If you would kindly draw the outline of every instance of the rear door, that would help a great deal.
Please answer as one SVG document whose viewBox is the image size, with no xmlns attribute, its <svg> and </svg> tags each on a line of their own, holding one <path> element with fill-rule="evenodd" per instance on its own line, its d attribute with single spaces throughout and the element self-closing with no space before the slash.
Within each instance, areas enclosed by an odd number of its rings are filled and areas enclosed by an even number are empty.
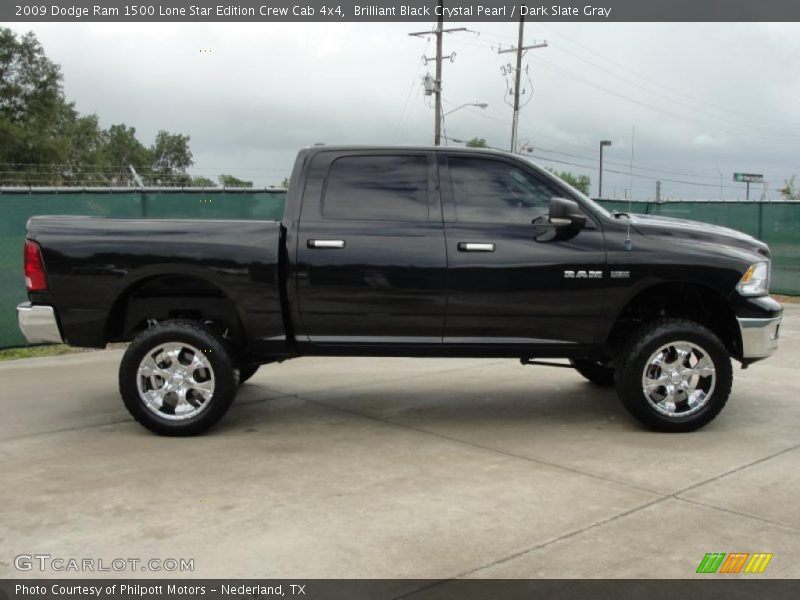
<svg viewBox="0 0 800 600">
<path fill-rule="evenodd" d="M 449 264 L 449 292 L 445 342 L 456 344 L 515 345 L 589 344 L 593 342 L 603 311 L 606 254 L 603 234 L 594 218 L 587 213 L 587 226 L 571 238 L 559 240 L 546 223 L 552 196 L 569 196 L 567 191 L 521 161 L 498 155 L 453 153 L 443 156 L 441 165 L 445 224 Z"/>
<path fill-rule="evenodd" d="M 297 250 L 297 291 L 303 331 L 297 338 L 318 344 L 373 344 L 392 343 L 440 344 L 443 332 L 446 298 L 446 251 L 436 175 L 437 167 L 433 151 L 336 151 L 315 153 L 303 199 Z"/>
</svg>

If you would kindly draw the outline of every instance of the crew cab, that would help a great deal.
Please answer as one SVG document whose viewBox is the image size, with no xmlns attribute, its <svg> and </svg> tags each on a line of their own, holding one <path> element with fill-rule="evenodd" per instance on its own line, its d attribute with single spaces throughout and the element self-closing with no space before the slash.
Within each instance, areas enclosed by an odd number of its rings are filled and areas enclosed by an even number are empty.
<svg viewBox="0 0 800 600">
<path fill-rule="evenodd" d="M 440 147 L 359 147 L 319 146 L 300 150 L 290 179 L 283 221 L 109 219 L 88 217 L 36 216 L 28 221 L 25 266 L 29 302 L 18 306 L 19 326 L 31 343 L 58 342 L 100 349 L 111 342 L 130 342 L 119 368 L 119 388 L 126 407 L 141 424 L 160 435 L 189 435 L 203 432 L 225 415 L 239 387 L 261 365 L 305 355 L 511 358 L 533 365 L 562 359 L 596 385 L 615 386 L 624 405 L 643 425 L 659 431 L 691 431 L 708 423 L 722 410 L 732 390 L 732 358 L 745 366 L 769 356 L 777 347 L 783 308 L 769 296 L 770 252 L 765 243 L 733 230 L 688 221 L 609 212 L 547 171 L 518 156 L 489 150 Z"/>
</svg>

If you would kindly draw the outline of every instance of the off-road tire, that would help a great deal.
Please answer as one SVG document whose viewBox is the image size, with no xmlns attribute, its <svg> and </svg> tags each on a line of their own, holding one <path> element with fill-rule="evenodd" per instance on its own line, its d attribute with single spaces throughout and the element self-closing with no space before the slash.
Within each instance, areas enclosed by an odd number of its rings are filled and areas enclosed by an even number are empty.
<svg viewBox="0 0 800 600">
<path fill-rule="evenodd" d="M 605 366 L 595 361 L 584 359 L 572 359 L 570 362 L 577 372 L 589 381 L 597 385 L 605 387 L 613 387 L 615 383 L 614 367 Z"/>
<path fill-rule="evenodd" d="M 135 420 L 154 433 L 166 436 L 190 436 L 203 433 L 219 421 L 231 406 L 237 391 L 239 374 L 233 359 L 234 353 L 223 339 L 196 322 L 171 320 L 162 322 L 141 332 L 129 345 L 122 359 L 119 370 L 119 390 L 126 407 Z M 149 408 L 139 393 L 139 367 L 146 354 L 163 344 L 172 342 L 188 344 L 198 349 L 209 362 L 213 370 L 214 390 L 204 409 L 196 415 L 182 420 L 164 418 Z"/>
<path fill-rule="evenodd" d="M 732 388 L 732 368 L 729 352 L 714 332 L 700 324 L 686 319 L 674 318 L 662 318 L 644 325 L 634 332 L 621 349 L 616 367 L 616 388 L 623 405 L 642 424 L 654 430 L 664 432 L 688 432 L 696 430 L 711 422 L 725 406 Z M 661 346 L 678 341 L 685 341 L 699 345 L 707 354 L 713 363 L 716 378 L 714 388 L 705 404 L 696 412 L 687 416 L 667 416 L 657 411 L 648 400 L 644 392 L 642 380 L 647 361 Z"/>
</svg>

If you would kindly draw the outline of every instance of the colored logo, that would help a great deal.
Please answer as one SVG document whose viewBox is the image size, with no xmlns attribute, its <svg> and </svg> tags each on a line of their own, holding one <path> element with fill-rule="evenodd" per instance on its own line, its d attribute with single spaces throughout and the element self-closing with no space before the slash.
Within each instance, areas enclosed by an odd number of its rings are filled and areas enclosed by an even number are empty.
<svg viewBox="0 0 800 600">
<path fill-rule="evenodd" d="M 703 574 L 732 574 L 745 573 L 750 574 L 763 573 L 774 556 L 772 553 L 706 553 L 697 568 L 696 572 Z"/>
</svg>

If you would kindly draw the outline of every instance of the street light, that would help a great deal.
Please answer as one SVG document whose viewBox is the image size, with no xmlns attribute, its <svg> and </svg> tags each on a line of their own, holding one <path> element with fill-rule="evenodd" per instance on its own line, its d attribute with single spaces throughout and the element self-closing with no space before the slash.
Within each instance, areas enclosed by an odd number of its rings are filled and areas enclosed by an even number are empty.
<svg viewBox="0 0 800 600">
<path fill-rule="evenodd" d="M 451 110 L 447 112 L 442 114 L 441 119 L 442 129 L 444 132 L 445 141 L 446 145 L 448 140 L 445 127 L 444 128 L 445 117 L 463 108 L 468 107 L 476 107 L 482 109 L 488 108 L 488 103 L 481 103 L 475 102 L 473 103 L 466 103 L 456 107 Z"/>
<path fill-rule="evenodd" d="M 598 198 L 602 198 L 602 185 L 603 163 L 603 148 L 607 146 L 611 146 L 612 142 L 609 140 L 600 140 L 599 165 L 599 177 Z"/>
<path fill-rule="evenodd" d="M 488 103 L 479 103 L 466 103 L 459 106 L 443 114 L 442 118 L 458 110 L 463 108 L 472 106 L 477 108 L 484 109 L 488 107 Z"/>
</svg>

